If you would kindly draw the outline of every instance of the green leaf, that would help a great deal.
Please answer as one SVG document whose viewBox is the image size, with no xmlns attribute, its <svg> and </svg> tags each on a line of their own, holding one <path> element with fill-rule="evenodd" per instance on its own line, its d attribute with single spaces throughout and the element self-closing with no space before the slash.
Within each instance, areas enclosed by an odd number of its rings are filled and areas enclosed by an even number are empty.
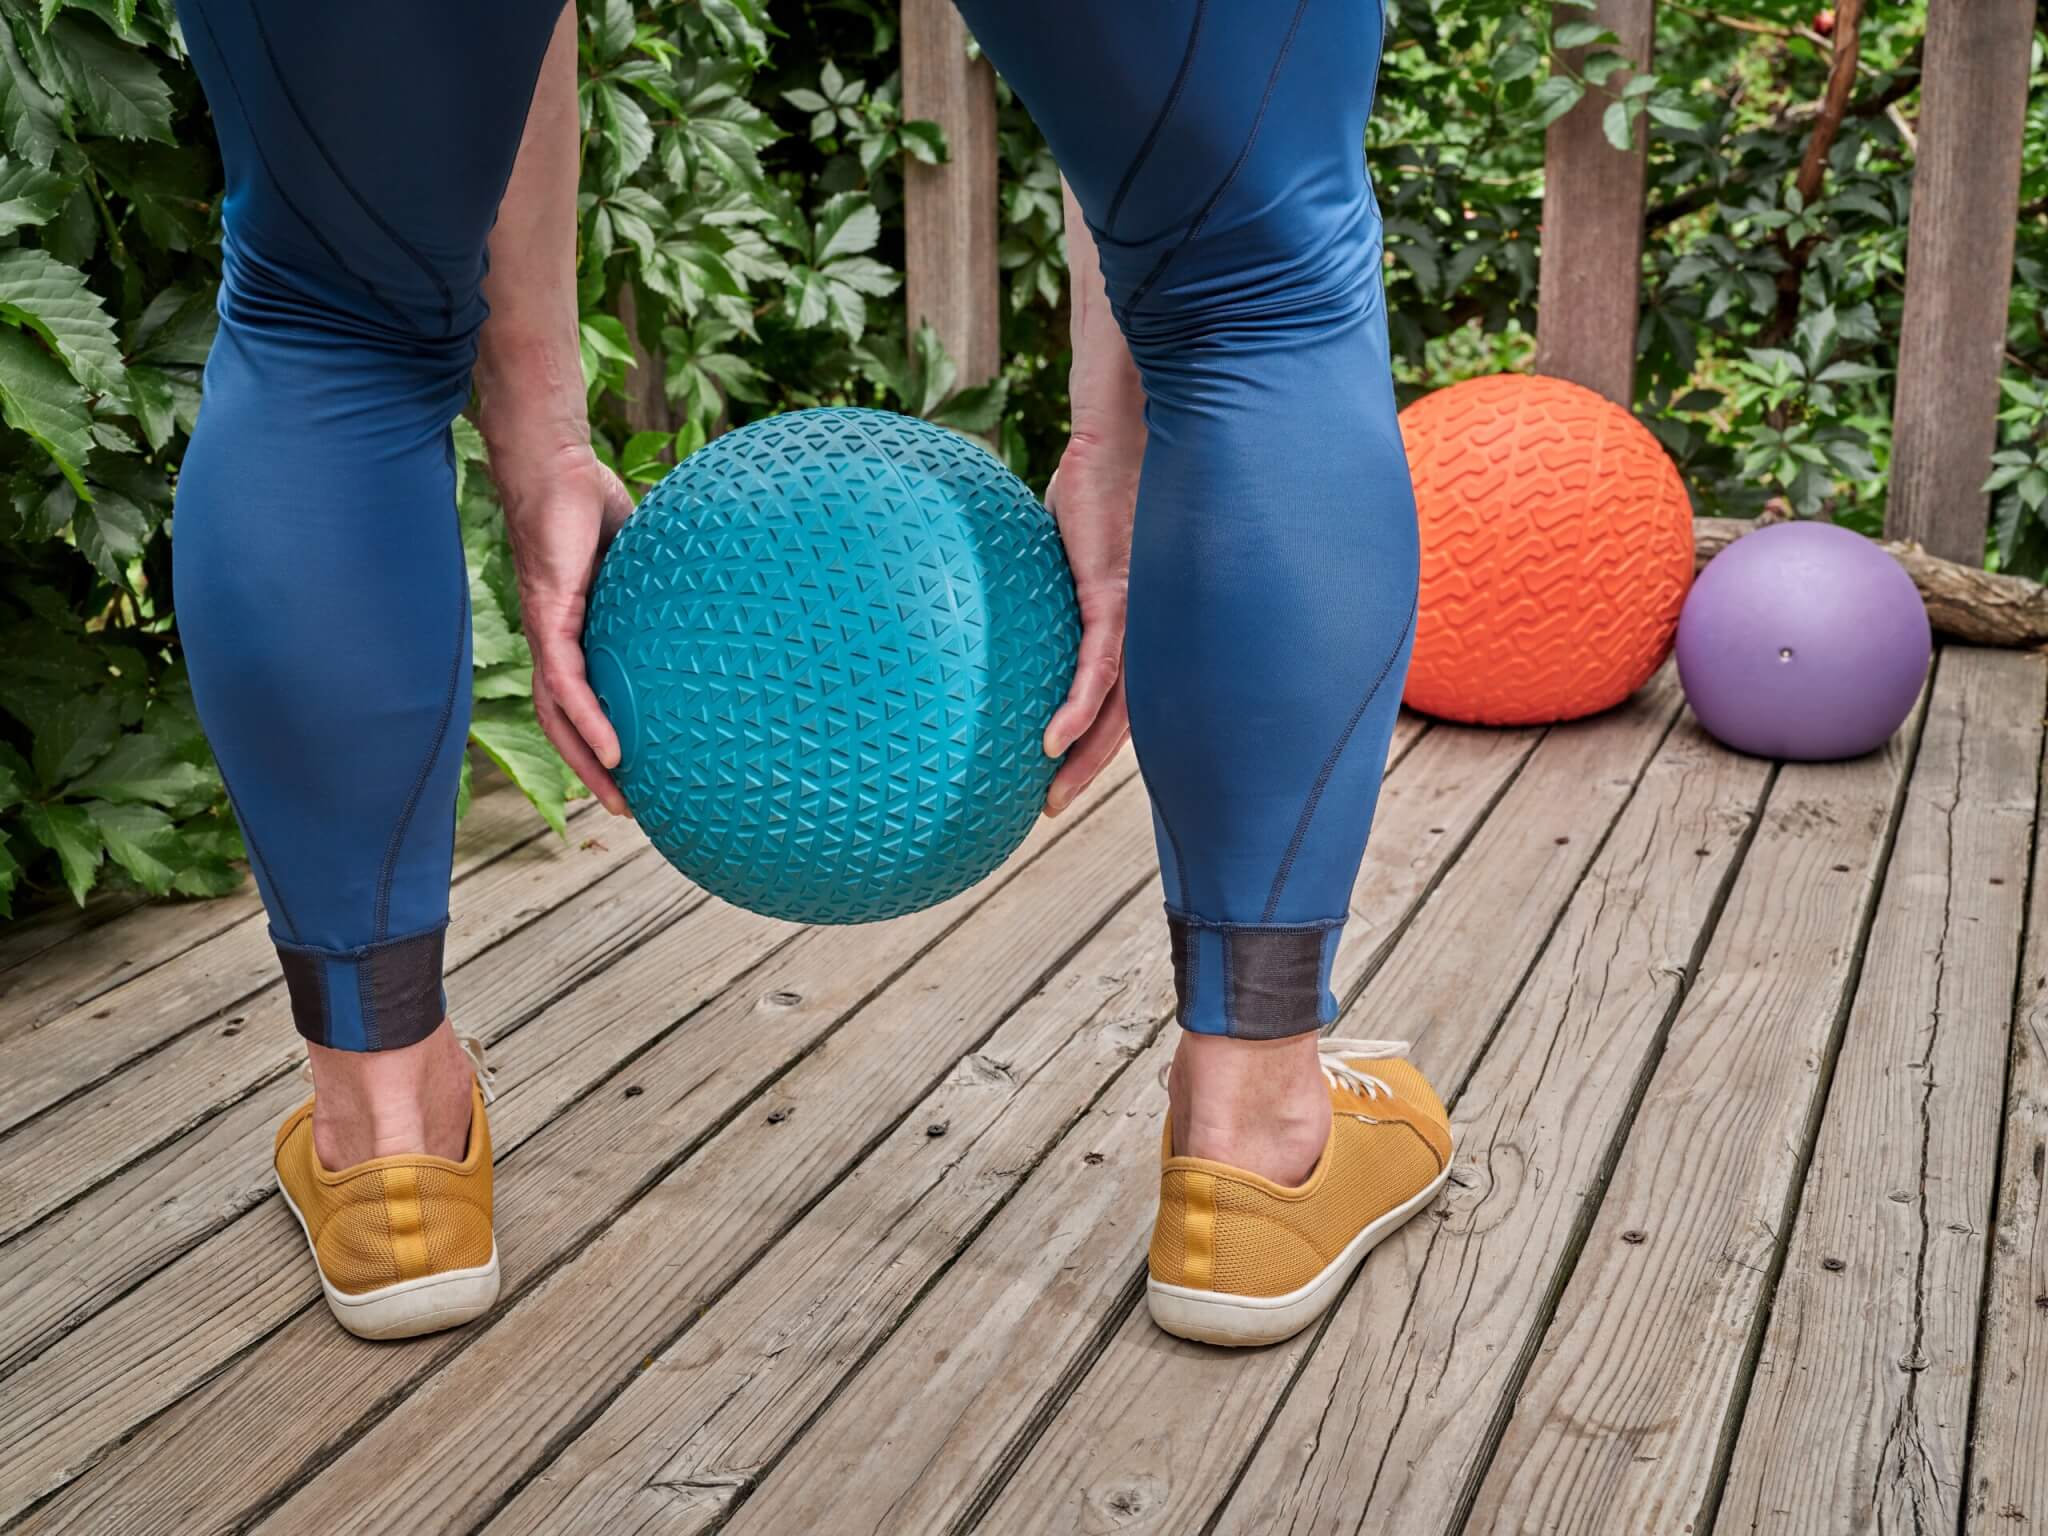
<svg viewBox="0 0 2048 1536">
<path fill-rule="evenodd" d="M 167 895 L 185 851 L 173 823 L 163 811 L 144 804 L 116 804 L 97 799 L 84 807 L 113 861 L 153 896 Z"/>
<path fill-rule="evenodd" d="M 64 692 L 37 709 L 27 722 L 32 731 L 31 758 L 39 783 L 47 790 L 57 790 L 88 770 L 112 749 L 120 730 L 120 710 L 117 700 L 105 692 L 90 693 Z"/>
<path fill-rule="evenodd" d="M 480 565 L 472 565 L 468 573 L 471 609 L 473 664 L 479 670 L 511 662 L 530 659 L 522 637 L 515 632 L 493 591 L 485 581 Z"/>
<path fill-rule="evenodd" d="M 37 340 L 11 327 L 0 327 L 0 420 L 33 439 L 53 461 L 81 496 L 88 495 L 81 475 L 91 451 L 90 417 L 84 392 L 64 368 Z"/>
<path fill-rule="evenodd" d="M 495 701 L 477 706 L 472 720 L 471 738 L 518 786 L 545 820 L 558 834 L 566 835 L 564 765 L 540 727 L 530 704 Z"/>
<path fill-rule="evenodd" d="M 868 252 L 878 243 L 880 232 L 880 217 L 872 204 L 859 194 L 841 193 L 827 200 L 820 211 L 814 234 L 813 263 L 821 269 L 838 258 Z"/>
<path fill-rule="evenodd" d="M 635 36 L 634 8 L 630 0 L 604 0 L 600 7 L 593 7 L 589 20 L 598 57 L 603 62 L 611 63 L 627 51 Z"/>
<path fill-rule="evenodd" d="M 1578 49 L 1599 42 L 1614 43 L 1616 39 L 1613 33 L 1604 25 L 1596 21 L 1572 21 L 1557 27 L 1553 35 L 1553 47 L 1562 50 Z"/>
<path fill-rule="evenodd" d="M 1532 98 L 1532 106 L 1536 109 L 1538 126 L 1546 128 L 1567 113 L 1583 99 L 1584 87 L 1577 81 L 1566 75 L 1552 75 L 1538 85 Z"/>
<path fill-rule="evenodd" d="M 28 797 L 31 785 L 31 772 L 27 763 L 14 749 L 0 741 L 0 811 L 4 811 L 24 802 Z M 4 846 L 4 837 L 0 837 L 0 846 Z"/>
<path fill-rule="evenodd" d="M 654 147 L 653 131 L 646 113 L 639 103 L 615 86 L 605 85 L 600 96 L 604 112 L 604 137 L 615 158 L 614 171 L 617 180 L 622 181 L 633 174 L 646 162 Z"/>
<path fill-rule="evenodd" d="M 66 792 L 75 796 L 96 796 L 108 802 L 152 804 L 170 810 L 213 787 L 215 780 L 204 769 L 178 758 L 167 741 L 146 732 L 123 733 L 112 749 L 93 769 L 69 785 Z"/>
<path fill-rule="evenodd" d="M 0 317 L 33 329 L 56 351 L 80 382 L 98 394 L 122 393 L 124 366 L 112 323 L 99 297 L 90 290 L 82 273 L 57 261 L 39 249 L 21 248 L 0 254 Z"/>
<path fill-rule="evenodd" d="M 10 852 L 5 836 L 0 834 L 0 920 L 11 916 L 11 899 L 22 872 L 21 867 Z"/>
<path fill-rule="evenodd" d="M 1497 84 L 1505 84 L 1534 75 L 1542 63 L 1542 56 L 1537 49 L 1522 41 L 1516 41 L 1501 50 L 1494 58 L 1492 74 Z"/>
<path fill-rule="evenodd" d="M 1666 126 L 1686 131 L 1698 131 L 1705 126 L 1704 119 L 1688 109 L 1666 104 L 1652 102 L 1648 108 L 1649 114 L 1654 120 Z"/>
<path fill-rule="evenodd" d="M 127 371 L 128 398 L 135 417 L 151 450 L 161 450 L 170 440 L 176 428 L 175 395 L 171 378 L 163 370 L 146 365 L 137 365 Z"/>
<path fill-rule="evenodd" d="M 103 854 L 103 846 L 99 832 L 85 812 L 76 806 L 32 804 L 24 811 L 23 824 L 35 840 L 58 856 L 65 882 L 78 905 L 82 907 L 94 883 Z"/>
<path fill-rule="evenodd" d="M 1622 101 L 1615 101 L 1610 103 L 1603 114 L 1603 130 L 1608 141 L 1613 147 L 1624 152 L 1632 152 L 1634 148 L 1633 131 L 1633 114 L 1630 109 L 1630 104 Z"/>
<path fill-rule="evenodd" d="M 48 93 L 29 69 L 17 47 L 9 27 L 0 20 L 0 132 L 13 151 L 37 168 L 47 169 L 69 136 L 64 104 Z"/>
<path fill-rule="evenodd" d="M 218 321 L 215 297 L 211 291 L 174 287 L 159 292 L 145 310 L 135 332 L 135 360 L 163 366 L 180 365 L 203 366 L 207 360 Z"/>
<path fill-rule="evenodd" d="M 243 871 L 225 860 L 201 857 L 188 863 L 178 871 L 171 884 L 171 893 L 196 898 L 216 898 L 230 894 L 241 887 L 246 877 Z"/>
<path fill-rule="evenodd" d="M 99 24 L 62 15 L 40 33 L 28 29 L 23 38 L 38 78 L 60 90 L 92 129 L 114 137 L 174 142 L 170 124 L 170 92 L 155 64 L 139 50 L 123 44 Z"/>
<path fill-rule="evenodd" d="M 921 119 L 903 121 L 899 130 L 904 150 L 920 162 L 931 165 L 947 163 L 950 158 L 949 144 L 943 129 L 937 122 Z"/>
<path fill-rule="evenodd" d="M 128 564 L 141 554 L 152 524 L 147 512 L 124 494 L 101 486 L 92 503 L 80 507 L 74 515 L 71 529 L 79 549 L 110 584 L 130 588 Z"/>
<path fill-rule="evenodd" d="M 472 759 L 466 750 L 462 757 L 459 774 L 456 807 L 456 820 L 458 824 L 467 816 L 473 798 L 472 780 L 473 778 Z"/>
<path fill-rule="evenodd" d="M 12 161 L 0 156 L 0 236 L 20 228 L 41 225 L 54 218 L 70 195 L 72 183 L 60 176 L 27 163 Z"/>
</svg>

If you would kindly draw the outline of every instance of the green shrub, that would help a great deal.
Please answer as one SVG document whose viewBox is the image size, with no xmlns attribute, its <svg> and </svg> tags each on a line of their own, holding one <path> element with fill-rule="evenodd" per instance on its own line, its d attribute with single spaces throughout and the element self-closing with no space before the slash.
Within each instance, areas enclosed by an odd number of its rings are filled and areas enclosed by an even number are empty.
<svg viewBox="0 0 2048 1536">
<path fill-rule="evenodd" d="M 1744 513 L 1780 497 L 1800 512 L 1874 530 L 1883 505 L 1925 0 L 1878 8 L 1865 20 L 1864 69 L 1817 198 L 1803 203 L 1792 183 L 1829 63 L 1812 4 L 1749 0 L 1739 16 L 1670 0 L 1659 7 L 1657 72 L 1620 92 L 1617 57 L 1592 22 L 1504 0 L 1395 0 L 1369 145 L 1387 228 L 1389 313 L 1403 398 L 1467 375 L 1527 365 L 1535 328 L 1543 126 L 1587 90 L 1603 95 L 1611 137 L 1647 119 L 1651 145 L 1637 408 L 1681 463 L 1701 511 Z M 213 894 L 237 884 L 239 846 L 179 662 L 169 583 L 170 490 L 196 408 L 217 280 L 219 166 L 168 0 L 0 0 L 0 551 L 0 913 L 18 887 L 83 897 L 99 879 L 131 882 L 152 893 Z M 936 127 L 902 118 L 893 5 L 877 0 L 598 0 L 582 5 L 582 342 L 598 450 L 639 486 L 726 426 L 773 410 L 846 401 L 916 412 L 980 435 L 1040 484 L 1065 441 L 1066 320 L 1057 175 L 1041 139 L 1006 93 L 1001 99 L 1004 374 L 966 391 L 933 336 L 904 337 L 900 166 L 947 153 Z M 499 762 L 558 828 L 573 787 L 533 721 L 511 569 L 476 433 L 458 422 L 459 502 L 476 612 L 475 747 Z M 1992 561 L 2037 575 L 2048 568 L 2048 327 L 2037 298 L 2048 255 L 2048 105 L 2031 108 Z M 1557 44 L 1591 48 L 1578 72 L 1552 67 Z"/>
</svg>

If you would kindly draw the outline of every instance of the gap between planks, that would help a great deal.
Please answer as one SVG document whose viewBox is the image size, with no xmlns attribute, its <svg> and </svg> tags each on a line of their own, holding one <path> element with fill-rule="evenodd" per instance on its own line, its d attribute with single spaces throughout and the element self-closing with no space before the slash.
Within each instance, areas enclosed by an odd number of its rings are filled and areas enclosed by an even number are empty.
<svg viewBox="0 0 2048 1536">
<path fill-rule="evenodd" d="M 991 1502 L 1107 1338 L 1121 1337 L 1141 1288 L 1142 1257 L 1157 1177 L 1158 1095 L 1138 1069 L 1045 1163 L 896 1333 L 732 1515 L 732 1530 L 942 1530 L 969 1523 Z M 1453 1016 L 1498 1017 L 1541 935 L 1500 933 L 1501 904 L 1526 901 L 1547 918 L 1564 903 L 1644 762 L 1676 717 L 1676 693 L 1663 681 L 1631 706 L 1599 722 L 1547 734 L 1451 867 L 1403 932 L 1352 1012 L 1372 1012 L 1371 1033 L 1416 1032 L 1424 1043 Z M 1487 854 L 1511 843 L 1523 856 L 1506 870 Z M 1071 1468 L 1037 1488 L 1066 1486 Z M 1064 1505 L 1045 1519 L 1071 1519 Z M 1446 741 L 1484 734 L 1443 732 Z M 1385 847 L 1377 833 L 1368 861 Z"/>
<path fill-rule="evenodd" d="M 594 1001 L 571 993 L 570 1008 L 622 1020 L 585 1051 L 585 1082 L 558 1094 L 559 1063 L 498 1101 L 494 1127 L 540 1093 L 543 1107 L 519 1132 L 542 1140 L 516 1163 L 527 1175 L 501 1183 L 501 1244 L 513 1283 L 506 1304 L 588 1226 L 595 1187 L 624 1177 L 631 1158 L 648 1158 L 645 1117 L 652 1113 L 686 1144 L 700 1132 L 699 1117 L 715 1121 L 764 1091 L 795 1053 L 810 1050 L 894 975 L 1074 832 L 1090 841 L 1099 805 L 1131 777 L 1127 758 L 1080 811 L 1035 829 L 1026 852 L 998 878 L 934 911 L 872 930 L 820 929 L 789 938 L 790 928 L 719 905 L 709 920 L 733 958 L 714 973 L 694 961 L 704 995 L 642 1024 L 673 990 L 674 964 L 714 935 L 677 929 L 629 956 L 593 990 L 613 994 Z M 136 1294 L 139 1302 L 99 1316 L 36 1364 L 55 1373 L 46 1390 L 98 1368 L 97 1354 L 131 1358 L 128 1390 L 115 1406 L 82 1401 L 70 1451 L 46 1449 L 47 1429 L 31 1445 L 50 1482 L 39 1524 L 59 1523 L 100 1495 L 133 1499 L 137 1485 L 120 1478 L 117 1465 L 164 1454 L 175 1470 L 141 1482 L 159 1493 L 153 1513 L 180 1496 L 230 1511 L 257 1501 L 305 1457 L 318 1456 L 338 1425 L 312 1414 L 281 1440 L 270 1417 L 231 1445 L 214 1443 L 213 1429 L 259 1411 L 264 1389 L 235 1390 L 303 1356 L 325 1399 L 374 1405 L 482 1332 L 478 1327 L 416 1347 L 380 1348 L 348 1341 L 305 1295 L 310 1279 L 296 1234 L 274 1216 L 259 1229 L 242 1221 Z M 650 1092 L 630 1112 L 594 1096 L 603 1082 L 664 1062 L 677 1074 L 669 1097 Z M 169 1361 L 147 1336 L 182 1305 L 204 1305 L 211 1313 Z M 62 1488 L 123 1435 L 110 1476 L 65 1498 Z M 213 1418 L 176 1397 L 213 1375 L 199 1396 L 221 1404 Z M 244 1453 L 250 1440 L 264 1443 L 266 1474 Z M 193 1460 L 227 1458 L 211 1475 L 194 1475 Z M 805 982 L 805 995 L 773 983 L 794 971 Z M 134 1406 L 156 1421 L 135 1435 Z M 68 1348 L 89 1331 L 97 1334 L 90 1348 Z M 513 1038 L 532 1038 L 545 1018 Z"/>
<path fill-rule="evenodd" d="M 1751 1528 L 1791 1532 L 1854 1528 L 1956 1530 L 1961 1516 L 1962 1474 L 2026 889 L 2048 660 L 2035 654 L 1946 649 L 1857 989 L 1825 1096 L 1824 1109 L 1756 1371 L 1734 1418 L 1739 1425 L 1728 1482 L 1711 1507 Z"/>
<path fill-rule="evenodd" d="M 1914 718 L 1880 754 L 1848 764 L 1791 764 L 1783 767 L 1692 988 L 1679 1009 L 1600 1206 L 1487 1463 L 1474 1469 L 1470 1507 L 1453 1513 L 1466 1530 L 1494 1530 L 1532 1521 L 1554 1531 L 1692 1531 L 1725 1462 L 1724 1417 L 1747 1383 L 1775 1264 L 1789 1233 L 1791 1195 L 1817 1123 L 1819 1094 L 1858 979 L 1930 696 L 1926 690 Z"/>
</svg>

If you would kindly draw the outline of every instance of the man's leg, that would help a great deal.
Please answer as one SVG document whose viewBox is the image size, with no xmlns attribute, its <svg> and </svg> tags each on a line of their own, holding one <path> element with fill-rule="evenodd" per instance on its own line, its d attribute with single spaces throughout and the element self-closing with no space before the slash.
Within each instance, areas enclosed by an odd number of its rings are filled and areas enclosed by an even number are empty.
<svg viewBox="0 0 2048 1536">
<path fill-rule="evenodd" d="M 1319 1032 L 1337 1016 L 1329 979 L 1378 792 L 1413 638 L 1418 558 L 1414 503 L 1394 406 L 1380 275 L 1380 228 L 1361 153 L 1383 22 L 1379 6 L 1354 0 L 1283 0 L 1277 4 L 960 0 L 976 36 L 1040 124 L 1087 218 L 1111 307 L 1143 379 L 1148 429 L 1132 547 L 1126 668 L 1132 734 L 1153 802 L 1183 1036 L 1170 1083 L 1170 1133 L 1148 1298 L 1161 1325 L 1191 1337 L 1246 1344 L 1285 1337 L 1321 1311 L 1375 1239 L 1421 1207 L 1446 1170 L 1451 1143 L 1435 1093 L 1391 1043 L 1361 1042 L 1339 1062 L 1319 1052 Z"/>
<path fill-rule="evenodd" d="M 497 1285 L 489 1232 L 488 1140 L 467 1063 L 446 1022 L 441 967 L 458 784 L 471 692 L 466 570 L 454 502 L 450 423 L 466 404 L 481 321 L 485 246 L 560 9 L 559 0 L 373 1 L 342 7 L 255 0 L 182 0 L 181 21 L 212 110 L 226 168 L 224 278 L 200 416 L 179 480 L 174 551 L 178 619 L 197 701 L 242 827 L 315 1078 L 315 1108 L 293 1117 L 279 1137 L 279 1172 L 334 1293 L 361 1291 L 348 1326 L 387 1334 L 469 1306 Z M 377 1173 L 372 1196 L 327 1177 L 371 1158 L 427 1153 L 446 1161 L 442 1170 Z M 392 1287 L 430 1285 L 450 1266 L 476 1275 L 410 1311 L 378 1296 Z"/>
</svg>

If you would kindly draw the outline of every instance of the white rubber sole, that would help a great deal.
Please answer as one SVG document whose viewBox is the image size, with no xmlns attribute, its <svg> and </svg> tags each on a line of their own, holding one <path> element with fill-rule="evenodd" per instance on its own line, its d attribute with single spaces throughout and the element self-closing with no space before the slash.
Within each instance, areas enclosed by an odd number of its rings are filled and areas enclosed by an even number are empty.
<svg viewBox="0 0 2048 1536">
<path fill-rule="evenodd" d="M 1287 1340 L 1321 1316 L 1336 1299 L 1349 1277 L 1378 1243 L 1423 1209 L 1435 1198 L 1449 1174 L 1448 1165 L 1429 1185 L 1361 1230 L 1332 1262 L 1308 1282 L 1294 1291 L 1273 1297 L 1236 1296 L 1209 1290 L 1167 1284 L 1147 1277 L 1147 1302 L 1152 1318 L 1164 1331 L 1182 1338 L 1228 1347 L 1263 1346 Z"/>
<path fill-rule="evenodd" d="M 392 1340 L 414 1337 L 458 1326 L 483 1314 L 495 1303 L 500 1287 L 499 1256 L 494 1239 L 488 1264 L 402 1281 L 364 1293 L 341 1292 L 327 1281 L 305 1220 L 280 1179 L 279 1193 L 302 1229 L 329 1307 L 338 1322 L 350 1333 L 369 1340 Z"/>
</svg>

